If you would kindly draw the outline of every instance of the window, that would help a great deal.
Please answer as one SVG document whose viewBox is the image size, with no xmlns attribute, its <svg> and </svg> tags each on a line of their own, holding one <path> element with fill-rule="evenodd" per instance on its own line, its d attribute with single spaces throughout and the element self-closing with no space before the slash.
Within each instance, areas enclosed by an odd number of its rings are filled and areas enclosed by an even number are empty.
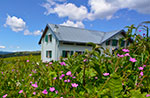
<svg viewBox="0 0 150 98">
<path fill-rule="evenodd" d="M 52 35 L 48 35 L 49 37 L 49 42 L 52 42 Z"/>
<path fill-rule="evenodd" d="M 74 51 L 69 51 L 63 50 L 62 53 L 62 57 L 67 57 L 69 55 L 73 55 Z"/>
<path fill-rule="evenodd" d="M 127 46 L 129 46 L 130 42 L 128 40 L 127 42 Z"/>
<path fill-rule="evenodd" d="M 106 45 L 110 45 L 110 40 L 108 40 L 107 42 L 106 40 Z"/>
<path fill-rule="evenodd" d="M 46 56 L 47 58 L 51 58 L 52 56 L 52 51 L 46 51 Z"/>
<path fill-rule="evenodd" d="M 114 39 L 112 41 L 112 46 L 117 46 L 118 42 L 118 40 Z"/>
<path fill-rule="evenodd" d="M 45 35 L 45 42 L 48 42 L 48 35 Z"/>
<path fill-rule="evenodd" d="M 76 51 L 76 53 L 81 54 L 83 54 L 83 51 Z"/>
<path fill-rule="evenodd" d="M 126 42 L 122 40 L 121 43 L 121 47 L 124 47 L 125 43 Z"/>
</svg>

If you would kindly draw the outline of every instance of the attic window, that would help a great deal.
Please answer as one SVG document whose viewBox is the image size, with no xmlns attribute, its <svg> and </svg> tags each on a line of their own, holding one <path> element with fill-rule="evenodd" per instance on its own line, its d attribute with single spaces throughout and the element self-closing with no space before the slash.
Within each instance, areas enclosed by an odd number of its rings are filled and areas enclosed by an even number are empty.
<svg viewBox="0 0 150 98">
<path fill-rule="evenodd" d="M 45 42 L 48 42 L 46 43 L 51 42 L 52 42 L 52 35 L 46 35 L 45 38 Z"/>
<path fill-rule="evenodd" d="M 52 42 L 52 35 L 48 35 L 49 41 L 50 42 Z"/>
<path fill-rule="evenodd" d="M 114 39 L 112 41 L 112 46 L 117 46 L 118 42 L 118 40 Z"/>
<path fill-rule="evenodd" d="M 110 40 L 108 40 L 107 42 L 106 40 L 106 45 L 110 45 Z"/>
</svg>

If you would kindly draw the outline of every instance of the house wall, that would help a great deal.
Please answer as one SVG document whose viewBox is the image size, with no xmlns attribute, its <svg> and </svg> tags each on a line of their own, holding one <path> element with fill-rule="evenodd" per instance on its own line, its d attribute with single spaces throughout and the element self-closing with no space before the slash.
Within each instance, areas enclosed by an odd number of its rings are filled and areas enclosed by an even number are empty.
<svg viewBox="0 0 150 98">
<path fill-rule="evenodd" d="M 54 60 L 56 60 L 58 56 L 57 57 L 57 52 L 56 52 L 58 48 L 57 49 L 58 43 L 54 35 L 51 31 L 49 28 L 46 34 L 47 35 L 53 34 L 52 35 L 52 42 L 47 42 L 49 43 L 45 42 L 45 37 L 43 37 L 41 43 L 42 41 L 41 46 L 42 49 L 41 54 L 41 58 L 43 62 Z M 52 51 L 52 58 L 47 58 L 46 55 L 46 51 Z"/>
</svg>

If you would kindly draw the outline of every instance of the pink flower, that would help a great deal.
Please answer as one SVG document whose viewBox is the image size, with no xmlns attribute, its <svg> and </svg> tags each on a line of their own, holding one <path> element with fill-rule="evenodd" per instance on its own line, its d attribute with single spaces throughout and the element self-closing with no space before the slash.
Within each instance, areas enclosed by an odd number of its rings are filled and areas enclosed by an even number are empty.
<svg viewBox="0 0 150 98">
<path fill-rule="evenodd" d="M 29 60 L 25 61 L 28 62 L 29 62 Z"/>
<path fill-rule="evenodd" d="M 67 82 L 70 82 L 70 79 L 68 79 Z"/>
<path fill-rule="evenodd" d="M 36 71 L 32 70 L 33 73 L 36 73 Z"/>
<path fill-rule="evenodd" d="M 86 59 L 82 60 L 85 62 L 88 60 Z"/>
<path fill-rule="evenodd" d="M 21 90 L 20 89 L 19 94 L 23 92 L 23 90 Z"/>
<path fill-rule="evenodd" d="M 69 71 L 65 74 L 69 76 L 70 74 L 71 76 L 71 71 Z"/>
<path fill-rule="evenodd" d="M 130 56 L 130 54 L 128 53 L 126 53 L 125 56 Z"/>
<path fill-rule="evenodd" d="M 44 91 L 41 92 L 44 94 L 48 94 L 47 90 L 45 88 Z"/>
<path fill-rule="evenodd" d="M 62 74 L 61 77 L 64 77 L 65 75 L 66 74 Z"/>
<path fill-rule="evenodd" d="M 110 74 L 108 73 L 103 73 L 104 76 L 108 76 Z"/>
<path fill-rule="evenodd" d="M 62 98 L 64 97 L 59 97 Z"/>
<path fill-rule="evenodd" d="M 67 80 L 64 80 L 64 82 L 67 82 Z"/>
<path fill-rule="evenodd" d="M 63 73 L 63 71 L 60 72 Z"/>
<path fill-rule="evenodd" d="M 52 78 L 55 80 L 56 80 L 56 77 Z"/>
<path fill-rule="evenodd" d="M 52 92 L 56 90 L 55 89 L 54 87 L 50 87 L 50 89 L 48 89 Z"/>
<path fill-rule="evenodd" d="M 124 83 L 121 84 L 124 85 Z"/>
<path fill-rule="evenodd" d="M 33 95 L 36 95 L 36 92 L 33 92 Z"/>
<path fill-rule="evenodd" d="M 14 69 L 11 70 L 14 71 Z"/>
<path fill-rule="evenodd" d="M 139 70 L 143 70 L 145 68 L 141 67 L 138 67 Z"/>
<path fill-rule="evenodd" d="M 66 63 L 65 62 L 61 62 L 60 65 L 61 65 L 64 66 L 62 65 L 66 66 Z"/>
<path fill-rule="evenodd" d="M 72 77 L 74 79 L 77 77 L 74 77 L 76 76 Z"/>
<path fill-rule="evenodd" d="M 121 58 L 125 56 L 124 55 L 120 55 Z"/>
<path fill-rule="evenodd" d="M 1 72 L 2 74 L 4 73 L 2 72 Z"/>
<path fill-rule="evenodd" d="M 134 58 L 130 57 L 130 60 L 128 61 L 134 62 L 138 61 Z"/>
<path fill-rule="evenodd" d="M 98 79 L 98 77 L 95 77 L 95 79 Z"/>
<path fill-rule="evenodd" d="M 138 31 L 141 32 L 141 30 Z"/>
<path fill-rule="evenodd" d="M 143 36 L 145 36 L 145 33 L 143 33 Z"/>
<path fill-rule="evenodd" d="M 7 94 L 3 95 L 3 98 L 6 98 L 7 96 Z"/>
<path fill-rule="evenodd" d="M 150 94 L 147 94 L 146 97 L 149 97 L 150 95 Z"/>
<path fill-rule="evenodd" d="M 127 49 L 122 49 L 123 52 L 129 52 L 129 50 Z"/>
<path fill-rule="evenodd" d="M 56 90 L 55 93 L 58 94 L 58 90 Z"/>
<path fill-rule="evenodd" d="M 141 70 L 140 74 L 142 77 L 144 75 L 142 71 Z"/>
<path fill-rule="evenodd" d="M 48 64 L 45 65 L 48 66 Z"/>
<path fill-rule="evenodd" d="M 36 88 L 38 87 L 37 83 L 31 85 Z"/>
<path fill-rule="evenodd" d="M 142 65 L 145 67 L 146 67 L 146 65 Z"/>
<path fill-rule="evenodd" d="M 53 62 L 49 62 L 50 66 L 52 63 Z"/>
<path fill-rule="evenodd" d="M 32 84 L 32 81 L 29 83 Z"/>
<path fill-rule="evenodd" d="M 59 77 L 60 80 L 62 80 L 62 77 Z"/>
<path fill-rule="evenodd" d="M 32 76 L 32 74 L 29 74 L 29 76 Z"/>
<path fill-rule="evenodd" d="M 71 83 L 72 87 L 77 87 L 78 85 L 79 84 L 73 83 Z"/>
</svg>

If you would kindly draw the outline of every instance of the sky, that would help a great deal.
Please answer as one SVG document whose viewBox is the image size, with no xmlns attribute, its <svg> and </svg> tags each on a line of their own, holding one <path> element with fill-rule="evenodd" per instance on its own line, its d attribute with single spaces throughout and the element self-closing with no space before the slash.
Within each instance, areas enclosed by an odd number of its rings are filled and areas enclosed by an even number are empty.
<svg viewBox="0 0 150 98">
<path fill-rule="evenodd" d="M 130 26 L 131 24 L 135 24 L 135 26 L 144 21 L 150 21 L 150 0 L 0 0 L 0 51 L 8 51 L 12 52 L 17 51 L 37 51 L 41 49 L 41 47 L 38 43 L 40 39 L 42 33 L 41 31 L 45 28 L 48 23 L 65 25 L 67 26 L 71 26 L 83 28 L 91 30 L 103 31 L 105 32 L 124 29 L 125 26 Z"/>
</svg>

